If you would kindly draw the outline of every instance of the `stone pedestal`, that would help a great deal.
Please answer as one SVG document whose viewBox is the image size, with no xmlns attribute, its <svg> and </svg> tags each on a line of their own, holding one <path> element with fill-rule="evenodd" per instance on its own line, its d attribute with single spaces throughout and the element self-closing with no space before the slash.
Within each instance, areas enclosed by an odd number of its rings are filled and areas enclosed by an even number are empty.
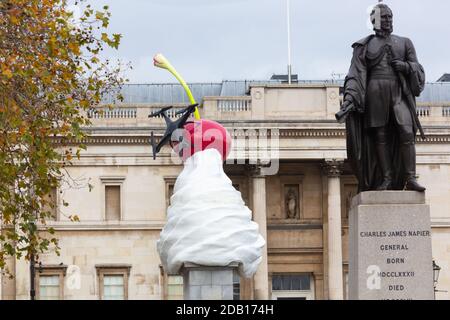
<svg viewBox="0 0 450 320">
<path fill-rule="evenodd" d="M 212 267 L 197 265 L 195 264 L 185 263 L 181 271 L 183 276 L 184 292 L 184 300 L 233 300 L 233 276 L 237 273 L 238 263 L 234 263 L 224 267 Z"/>
<path fill-rule="evenodd" d="M 434 296 L 431 242 L 430 209 L 425 203 L 425 194 L 417 192 L 397 191 L 375 191 L 361 193 L 354 197 L 349 215 L 349 298 L 362 300 L 405 299 L 432 300 Z"/>
</svg>

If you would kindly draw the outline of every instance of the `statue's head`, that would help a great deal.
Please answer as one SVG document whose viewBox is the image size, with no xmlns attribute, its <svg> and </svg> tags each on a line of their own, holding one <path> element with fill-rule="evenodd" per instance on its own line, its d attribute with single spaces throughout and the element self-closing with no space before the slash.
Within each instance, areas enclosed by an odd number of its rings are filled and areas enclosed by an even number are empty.
<svg viewBox="0 0 450 320">
<path fill-rule="evenodd" d="M 372 11 L 370 17 L 375 31 L 377 35 L 384 36 L 390 35 L 393 31 L 393 12 L 386 4 L 382 4 L 382 3 L 375 6 Z"/>
<path fill-rule="evenodd" d="M 295 194 L 293 190 L 291 189 L 289 189 L 288 193 L 288 197 L 289 201 L 291 199 L 295 199 Z"/>
</svg>

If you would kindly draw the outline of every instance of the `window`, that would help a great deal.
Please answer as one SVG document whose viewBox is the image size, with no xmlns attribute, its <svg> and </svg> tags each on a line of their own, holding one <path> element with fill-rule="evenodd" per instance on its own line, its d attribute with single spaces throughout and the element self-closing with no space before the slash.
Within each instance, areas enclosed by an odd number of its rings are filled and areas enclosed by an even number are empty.
<svg viewBox="0 0 450 320">
<path fill-rule="evenodd" d="M 129 265 L 96 265 L 99 283 L 99 292 L 101 300 L 128 300 L 128 282 L 131 266 Z"/>
<path fill-rule="evenodd" d="M 184 297 L 183 290 L 183 278 L 182 276 L 174 275 L 169 275 L 167 278 L 167 300 L 183 300 L 183 295 Z"/>
<path fill-rule="evenodd" d="M 118 221 L 123 220 L 123 207 L 124 205 L 122 197 L 123 189 L 123 182 L 125 179 L 125 177 L 99 177 L 104 186 L 102 197 L 103 197 L 102 201 L 104 201 L 103 214 L 104 219 L 108 221 Z"/>
<path fill-rule="evenodd" d="M 343 296 L 344 300 L 349 300 L 349 266 L 348 262 L 344 262 L 343 265 Z"/>
<path fill-rule="evenodd" d="M 174 192 L 174 188 L 175 182 L 177 177 L 173 176 L 166 176 L 165 178 L 164 176 L 165 186 L 165 194 L 166 210 L 170 205 L 170 199 Z"/>
<path fill-rule="evenodd" d="M 120 186 L 105 186 L 105 217 L 107 221 L 120 221 L 121 211 Z"/>
<path fill-rule="evenodd" d="M 183 276 L 179 275 L 170 275 L 166 273 L 160 264 L 160 277 L 161 299 L 164 300 L 183 300 L 184 294 Z"/>
<path fill-rule="evenodd" d="M 40 300 L 58 300 L 61 298 L 60 295 L 60 276 L 58 275 L 44 275 L 39 277 L 39 286 Z"/>
<path fill-rule="evenodd" d="M 47 220 L 52 221 L 56 221 L 57 219 L 57 190 L 56 188 L 52 188 L 48 194 L 44 197 L 44 200 L 47 201 L 46 205 L 41 209 L 45 212 L 49 212 L 51 216 L 47 217 Z"/>
<path fill-rule="evenodd" d="M 349 291 L 348 282 L 348 277 L 349 273 L 348 272 L 344 272 L 344 300 L 349 300 L 349 294 L 348 289 Z"/>
<path fill-rule="evenodd" d="M 67 266 L 60 264 L 62 265 L 50 265 L 40 266 L 36 265 L 36 280 L 35 284 L 36 292 L 36 298 L 39 300 L 60 300 L 64 299 L 64 294 L 63 290 L 64 286 L 64 277 L 66 273 Z"/>
<path fill-rule="evenodd" d="M 289 275 L 291 274 L 280 274 L 272 276 L 272 298 L 275 300 L 314 300 L 314 287 L 313 278 L 311 275 L 307 274 Z"/>
<path fill-rule="evenodd" d="M 236 272 L 234 272 L 233 275 L 233 300 L 240 300 L 240 277 L 238 273 Z"/>
<path fill-rule="evenodd" d="M 168 187 L 168 191 L 169 197 L 168 195 L 169 201 L 170 204 L 170 199 L 172 196 L 174 192 L 174 184 L 169 184 Z"/>
<path fill-rule="evenodd" d="M 103 300 L 125 300 L 124 275 L 112 275 L 104 274 L 103 277 Z"/>
<path fill-rule="evenodd" d="M 275 290 L 310 290 L 310 282 L 309 275 L 275 275 L 272 279 L 272 289 Z"/>
</svg>

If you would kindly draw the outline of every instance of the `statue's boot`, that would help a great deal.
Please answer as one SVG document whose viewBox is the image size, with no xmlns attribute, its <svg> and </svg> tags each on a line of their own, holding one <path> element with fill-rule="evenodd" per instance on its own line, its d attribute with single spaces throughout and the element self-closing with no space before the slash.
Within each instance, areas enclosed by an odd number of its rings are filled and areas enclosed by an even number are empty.
<svg viewBox="0 0 450 320">
<path fill-rule="evenodd" d="M 392 188 L 392 166 L 391 161 L 388 150 L 387 149 L 387 145 L 383 143 L 381 143 L 376 145 L 378 157 L 379 164 L 381 168 L 383 175 L 383 181 L 381 185 L 377 188 L 378 191 L 382 191 L 391 190 Z"/>
<path fill-rule="evenodd" d="M 406 143 L 401 145 L 400 150 L 401 148 L 401 154 L 404 165 L 405 171 L 405 190 L 424 192 L 426 188 L 422 186 L 417 182 L 416 177 L 416 152 L 415 145 L 411 143 L 407 144 Z"/>
</svg>

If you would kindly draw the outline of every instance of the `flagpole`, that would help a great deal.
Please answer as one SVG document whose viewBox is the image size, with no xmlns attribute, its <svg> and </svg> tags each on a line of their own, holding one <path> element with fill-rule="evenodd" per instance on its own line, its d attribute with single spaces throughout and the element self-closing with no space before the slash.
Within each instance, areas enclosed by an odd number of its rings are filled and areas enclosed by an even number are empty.
<svg viewBox="0 0 450 320">
<path fill-rule="evenodd" d="M 288 58 L 288 83 L 291 84 L 291 76 L 292 72 L 291 61 L 291 44 L 290 25 L 290 0 L 287 0 L 287 32 Z"/>
</svg>

